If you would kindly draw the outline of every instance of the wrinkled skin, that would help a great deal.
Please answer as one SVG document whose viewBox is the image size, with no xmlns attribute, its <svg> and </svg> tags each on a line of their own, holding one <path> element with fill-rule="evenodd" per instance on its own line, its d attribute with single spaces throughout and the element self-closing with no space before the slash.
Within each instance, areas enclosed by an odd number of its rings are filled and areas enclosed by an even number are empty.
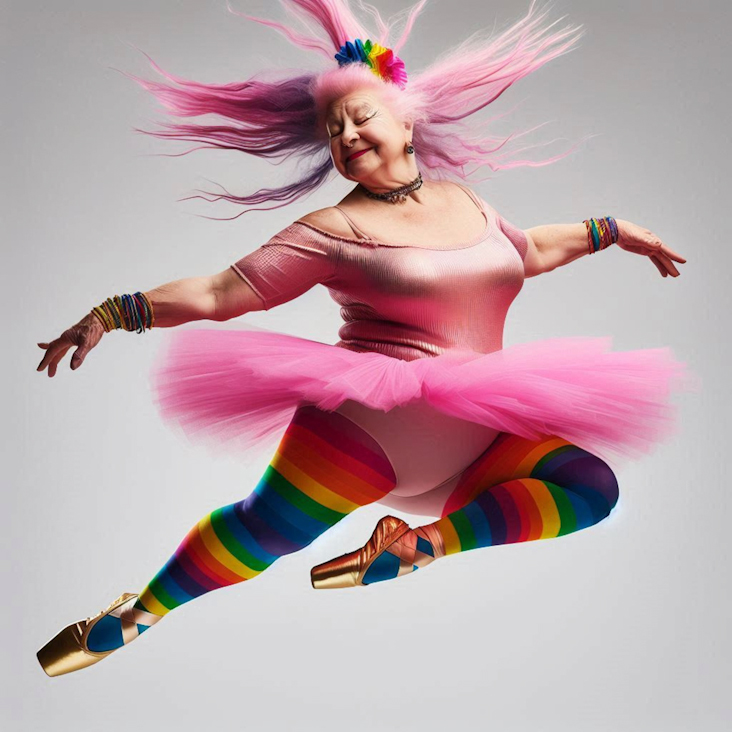
<svg viewBox="0 0 732 732">
<path fill-rule="evenodd" d="M 618 227 L 618 240 L 615 245 L 631 253 L 648 256 L 663 277 L 671 276 L 678 277 L 680 273 L 673 262 L 686 263 L 686 259 L 672 250 L 666 245 L 650 230 L 628 221 L 615 219 Z"/>
<path fill-rule="evenodd" d="M 71 347 L 77 347 L 71 358 L 71 369 L 75 370 L 81 366 L 90 350 L 98 344 L 105 332 L 101 323 L 93 313 L 89 313 L 76 324 L 67 329 L 57 338 L 49 343 L 38 342 L 38 346 L 46 351 L 45 355 L 38 366 L 36 371 L 42 371 L 48 367 L 48 377 L 54 377 L 59 363 Z"/>
</svg>

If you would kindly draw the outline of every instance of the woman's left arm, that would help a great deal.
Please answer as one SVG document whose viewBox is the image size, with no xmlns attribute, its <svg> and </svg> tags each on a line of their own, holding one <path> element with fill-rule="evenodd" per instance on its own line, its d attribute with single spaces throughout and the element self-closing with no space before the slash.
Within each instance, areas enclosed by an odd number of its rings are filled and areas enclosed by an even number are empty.
<svg viewBox="0 0 732 732">
<path fill-rule="evenodd" d="M 528 247 L 524 265 L 527 277 L 531 277 L 567 264 L 589 253 L 587 226 L 583 223 L 542 225 L 524 231 L 527 237 Z M 670 273 L 674 278 L 680 274 L 673 262 L 683 263 L 687 260 L 669 248 L 650 230 L 628 221 L 616 219 L 618 234 L 617 246 L 626 251 L 649 257 L 662 276 L 667 277 Z"/>
</svg>

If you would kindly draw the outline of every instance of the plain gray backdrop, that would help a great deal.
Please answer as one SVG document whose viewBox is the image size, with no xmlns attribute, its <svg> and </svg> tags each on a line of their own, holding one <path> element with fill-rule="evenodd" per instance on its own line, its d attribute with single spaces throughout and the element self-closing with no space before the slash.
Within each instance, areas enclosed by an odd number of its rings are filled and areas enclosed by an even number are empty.
<svg viewBox="0 0 732 732">
<path fill-rule="evenodd" d="M 123 591 L 138 591 L 169 557 L 190 527 L 210 511 L 251 492 L 271 456 L 242 461 L 213 456 L 163 425 L 152 400 L 147 374 L 165 334 L 112 332 L 74 373 L 68 353 L 54 379 L 34 371 L 43 354 L 35 343 L 52 340 L 106 297 L 222 270 L 304 213 L 337 202 L 353 185 L 340 177 L 306 200 L 274 212 L 252 212 L 228 223 L 205 219 L 238 214 L 234 205 L 178 200 L 215 181 L 242 193 L 289 179 L 293 169 L 219 150 L 162 158 L 190 147 L 136 134 L 166 116 L 151 96 L 116 70 L 158 78 L 134 43 L 172 74 L 205 82 L 241 81 L 265 66 L 313 68 L 316 57 L 294 47 L 275 31 L 227 13 L 224 0 L 12 2 L 2 4 L 2 85 L 3 467 L 2 727 L 8 730 L 372 730 L 634 731 L 730 729 L 729 480 L 723 469 L 729 438 L 729 126 L 730 10 L 721 0 L 557 0 L 550 15 L 587 28 L 578 48 L 513 86 L 487 112 L 513 112 L 493 127 L 499 135 L 549 121 L 529 141 L 552 143 L 531 153 L 536 158 L 563 151 L 586 135 L 595 135 L 570 156 L 551 166 L 499 172 L 475 190 L 521 228 L 612 215 L 647 226 L 688 260 L 679 278 L 662 278 L 649 260 L 614 248 L 526 282 L 508 317 L 505 344 L 563 335 L 613 335 L 616 350 L 668 346 L 703 380 L 702 392 L 678 396 L 682 432 L 654 454 L 620 471 L 621 500 L 610 517 L 594 528 L 558 539 L 466 552 L 402 580 L 354 590 L 315 592 L 308 581 L 311 566 L 361 546 L 387 508 L 376 504 L 351 515 L 305 550 L 283 559 L 255 581 L 213 592 L 173 613 L 142 639 L 91 669 L 55 679 L 46 678 L 35 659 L 36 650 L 66 624 L 97 612 Z M 529 0 L 431 0 L 400 55 L 412 73 L 480 27 L 504 28 L 527 12 Z M 333 343 L 340 321 L 336 304 L 321 287 L 272 311 L 244 316 L 255 325 Z M 282 18 L 280 6 L 260 0 L 236 0 L 235 9 Z M 409 6 L 407 1 L 380 0 L 376 5 L 387 16 Z"/>
</svg>

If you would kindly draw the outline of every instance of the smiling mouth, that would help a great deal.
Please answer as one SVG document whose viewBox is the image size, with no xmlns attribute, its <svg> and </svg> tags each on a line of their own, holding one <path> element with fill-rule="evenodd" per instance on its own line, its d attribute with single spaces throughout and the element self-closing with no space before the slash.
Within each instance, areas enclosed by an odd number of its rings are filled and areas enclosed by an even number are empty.
<svg viewBox="0 0 732 732">
<path fill-rule="evenodd" d="M 346 157 L 346 162 L 349 162 L 354 159 L 361 156 L 362 155 L 372 149 L 373 148 L 368 148 L 366 149 L 355 153 L 347 158 Z"/>
</svg>

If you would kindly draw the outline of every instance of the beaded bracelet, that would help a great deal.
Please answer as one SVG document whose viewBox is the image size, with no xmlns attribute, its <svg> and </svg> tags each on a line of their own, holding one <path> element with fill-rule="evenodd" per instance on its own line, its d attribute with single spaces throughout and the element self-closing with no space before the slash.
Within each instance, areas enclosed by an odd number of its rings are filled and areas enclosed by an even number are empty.
<svg viewBox="0 0 732 732">
<path fill-rule="evenodd" d="M 117 328 L 140 333 L 154 326 L 154 315 L 152 304 L 145 294 L 141 292 L 137 292 L 132 295 L 126 294 L 109 298 L 99 306 L 95 306 L 91 312 L 96 316 L 103 326 L 106 333 Z"/>
<path fill-rule="evenodd" d="M 618 229 L 615 219 L 611 217 L 598 218 L 592 218 L 583 222 L 586 225 L 588 237 L 588 245 L 589 255 L 606 248 L 618 240 Z"/>
</svg>

